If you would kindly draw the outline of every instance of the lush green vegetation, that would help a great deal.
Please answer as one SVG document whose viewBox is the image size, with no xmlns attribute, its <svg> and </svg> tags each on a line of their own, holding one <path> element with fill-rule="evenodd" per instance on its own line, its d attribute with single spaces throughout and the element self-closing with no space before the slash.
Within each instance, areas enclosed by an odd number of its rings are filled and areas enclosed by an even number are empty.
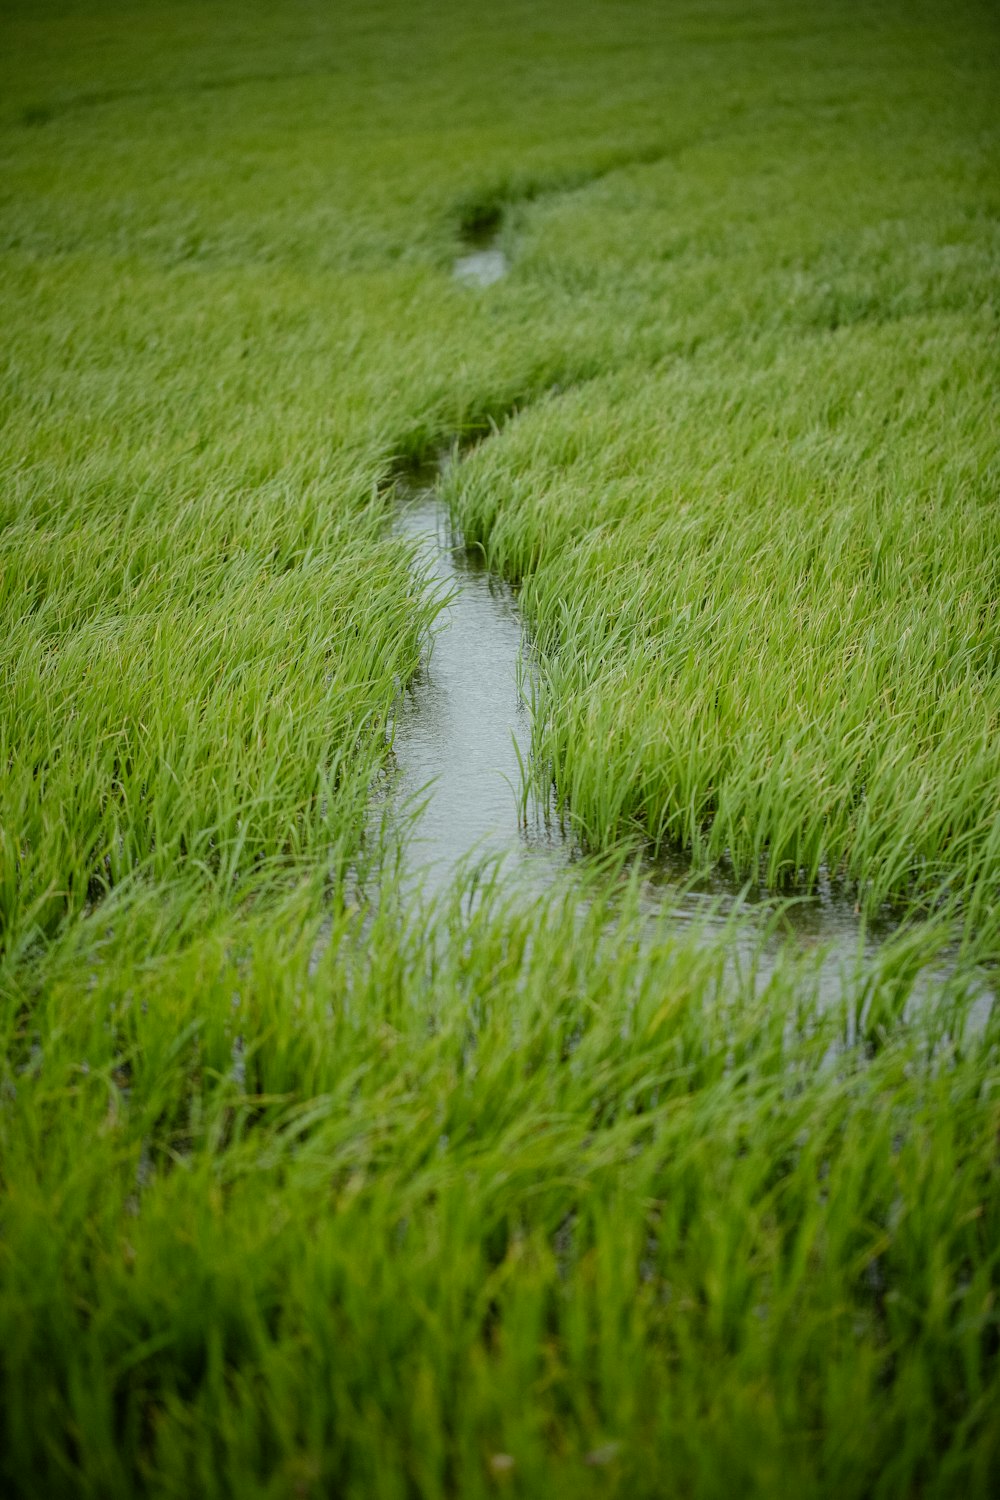
<svg viewBox="0 0 1000 1500">
<path fill-rule="evenodd" d="M 1000 710 L 996 453 L 997 27 L 990 5 L 588 1 L 512 4 L 485 16 L 453 4 L 95 4 L 6 5 L 0 100 L 3 283 L 0 712 L 0 1471 L 7 1492 L 28 1495 L 987 1495 L 1000 1479 L 998 1023 L 981 990 L 1000 956 Z M 393 466 L 475 431 L 489 435 L 449 473 L 446 492 L 467 537 L 516 580 L 542 654 L 536 760 L 596 848 L 639 836 L 779 889 L 830 877 L 903 921 L 896 938 L 844 970 L 838 1002 L 819 986 L 819 956 L 790 946 L 766 983 L 731 961 L 734 931 L 646 931 L 627 882 L 584 871 L 529 910 L 500 884 L 422 910 L 399 899 L 393 851 L 364 838 L 398 687 L 412 673 L 433 614 L 386 523 Z M 450 278 L 463 224 L 495 221 L 513 264 L 507 280 L 479 293 Z"/>
</svg>

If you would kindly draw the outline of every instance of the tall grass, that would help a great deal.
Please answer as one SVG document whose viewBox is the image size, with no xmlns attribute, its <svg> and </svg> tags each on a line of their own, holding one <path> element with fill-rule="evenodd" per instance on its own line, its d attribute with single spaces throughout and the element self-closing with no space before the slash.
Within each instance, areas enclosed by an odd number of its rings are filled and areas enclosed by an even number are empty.
<svg viewBox="0 0 1000 1500">
<path fill-rule="evenodd" d="M 996 454 L 989 419 L 989 357 L 981 338 L 948 333 L 930 319 L 848 336 L 815 335 L 749 369 L 723 347 L 656 376 L 625 374 L 535 407 L 450 475 L 450 493 L 468 537 L 483 541 L 493 565 L 526 579 L 522 596 L 544 664 L 536 753 L 587 836 L 598 844 L 639 826 L 658 846 L 676 843 L 777 884 L 815 879 L 822 868 L 856 881 L 870 909 L 887 900 L 962 892 L 968 924 L 996 943 L 995 914 L 1000 881 L 1000 691 L 997 686 Z"/>
<path fill-rule="evenodd" d="M 968 1030 L 969 1001 L 953 981 L 914 1027 L 892 1010 L 872 1025 L 868 1055 L 844 1047 L 850 1017 L 818 1003 L 814 961 L 788 957 L 763 991 L 726 973 L 726 946 L 667 936 L 640 946 L 627 892 L 612 924 L 599 890 L 582 916 L 576 888 L 531 912 L 493 887 L 470 917 L 459 898 L 428 925 L 401 926 L 387 909 L 360 931 L 357 914 L 337 905 L 322 929 L 308 889 L 234 931 L 229 925 L 154 963 L 146 955 L 152 912 L 118 961 L 81 990 L 71 953 L 52 961 L 38 996 L 8 996 L 2 1141 L 6 1186 L 2 1320 L 6 1331 L 5 1472 L 47 1493 L 224 1493 L 490 1493 L 498 1460 L 520 1493 L 718 1493 L 728 1488 L 805 1494 L 984 1491 L 996 1460 L 996 1169 L 995 1028 Z M 889 949 L 850 982 L 906 1001 L 906 966 Z"/>
</svg>

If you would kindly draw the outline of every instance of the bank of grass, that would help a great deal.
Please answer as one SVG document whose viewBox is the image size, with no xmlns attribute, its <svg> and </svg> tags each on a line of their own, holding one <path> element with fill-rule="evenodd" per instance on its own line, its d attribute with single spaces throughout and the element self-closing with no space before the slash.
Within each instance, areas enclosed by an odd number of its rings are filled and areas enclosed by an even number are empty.
<svg viewBox="0 0 1000 1500">
<path fill-rule="evenodd" d="M 776 886 L 814 883 L 822 869 L 853 882 L 870 911 L 887 902 L 960 896 L 967 925 L 995 952 L 1000 862 L 1000 723 L 996 447 L 991 414 L 992 353 L 980 329 L 931 315 L 840 332 L 800 334 L 750 368 L 725 344 L 698 362 L 674 362 L 654 377 L 630 371 L 534 407 L 452 473 L 449 489 L 468 538 L 481 542 L 494 567 L 525 579 L 522 598 L 544 666 L 536 729 L 539 761 L 593 844 L 641 829 L 659 848 L 679 845 Z"/>
<path fill-rule="evenodd" d="M 995 373 L 996 30 L 989 8 L 601 4 L 509 7 L 491 14 L 383 3 L 352 16 L 317 4 L 9 7 L 0 123 L 4 184 L 0 724 L 0 1349 L 0 1473 L 12 1494 L 988 1494 L 998 1478 L 997 1022 L 969 965 L 996 963 L 998 858 Z M 521 586 L 542 658 L 537 755 L 594 846 L 638 833 L 773 883 L 844 877 L 868 912 L 890 897 L 908 926 L 877 955 L 845 967 L 836 999 L 810 953 L 789 947 L 765 986 L 731 931 L 651 936 L 617 883 L 594 872 L 527 911 L 504 890 L 462 887 L 435 913 L 402 906 L 365 833 L 397 694 L 433 616 L 385 523 L 391 470 L 495 419 L 499 429 L 450 473 L 448 495 L 468 537 Z M 461 223 L 493 217 L 514 263 L 509 279 L 479 295 L 449 280 Z"/>
</svg>

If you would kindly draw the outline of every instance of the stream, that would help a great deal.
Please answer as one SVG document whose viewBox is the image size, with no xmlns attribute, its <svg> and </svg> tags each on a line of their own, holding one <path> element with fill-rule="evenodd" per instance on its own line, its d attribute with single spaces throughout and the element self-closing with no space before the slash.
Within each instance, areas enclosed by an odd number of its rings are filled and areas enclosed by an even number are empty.
<svg viewBox="0 0 1000 1500">
<path fill-rule="evenodd" d="M 393 531 L 413 545 L 416 568 L 434 595 L 444 601 L 421 669 L 400 696 L 394 723 L 392 802 L 409 822 L 403 887 L 432 899 L 449 889 L 460 871 L 499 862 L 505 884 L 518 887 L 528 899 L 542 895 L 558 877 L 586 856 L 571 827 L 549 807 L 522 801 L 522 768 L 530 759 L 531 719 L 523 688 L 534 669 L 514 590 L 486 568 L 478 554 L 465 548 L 433 479 L 398 483 Z M 862 923 L 850 899 L 825 886 L 783 908 L 779 928 L 761 947 L 760 936 L 776 910 L 773 899 L 744 897 L 737 882 L 715 873 L 693 883 L 688 859 L 681 856 L 641 862 L 641 906 L 653 923 L 668 913 L 672 922 L 704 930 L 707 939 L 727 928 L 734 962 L 753 960 L 764 979 L 790 940 L 802 956 L 815 953 L 822 990 L 831 1001 L 841 993 L 845 968 L 874 953 L 892 925 Z M 741 928 L 730 925 L 735 910 L 751 918 Z"/>
<path fill-rule="evenodd" d="M 569 867 L 586 857 L 570 826 L 553 811 L 522 795 L 523 772 L 530 760 L 531 718 L 524 691 L 536 670 L 513 588 L 487 569 L 480 555 L 464 546 L 437 485 L 447 458 L 435 469 L 397 483 L 393 532 L 411 544 L 417 571 L 442 605 L 421 669 L 400 695 L 394 722 L 392 802 L 396 816 L 408 822 L 403 887 L 432 899 L 451 887 L 457 874 L 483 862 L 500 864 L 505 885 L 517 881 L 528 898 L 542 896 Z M 703 930 L 707 942 L 726 928 L 731 962 L 752 964 L 758 982 L 765 981 L 792 943 L 797 956 L 816 962 L 821 995 L 832 1004 L 844 993 L 847 977 L 897 929 L 891 918 L 861 919 L 852 897 L 821 880 L 817 889 L 777 908 L 773 895 L 748 896 L 738 882 L 718 873 L 693 881 L 689 861 L 680 855 L 641 864 L 642 911 L 658 926 L 661 920 Z M 454 277 L 466 284 L 486 288 L 506 272 L 507 262 L 497 245 L 482 245 L 455 261 Z M 942 954 L 922 972 L 914 999 L 954 971 L 954 964 Z M 987 1012 L 993 994 L 979 984 Z M 750 920 L 733 925 L 734 912 Z"/>
</svg>

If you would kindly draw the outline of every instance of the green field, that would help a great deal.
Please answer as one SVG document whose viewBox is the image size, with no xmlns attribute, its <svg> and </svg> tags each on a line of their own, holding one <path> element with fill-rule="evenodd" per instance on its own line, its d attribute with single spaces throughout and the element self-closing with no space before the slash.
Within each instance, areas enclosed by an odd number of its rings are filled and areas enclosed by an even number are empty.
<svg viewBox="0 0 1000 1500">
<path fill-rule="evenodd" d="M 988 1497 L 1000 1483 L 1000 1017 L 990 999 L 1000 961 L 1000 467 L 997 443 L 1000 23 L 993 3 L 829 0 L 520 0 L 485 10 L 451 1 L 6 1 L 0 9 L 0 624 L 0 1490 L 13 1496 L 302 1497 Z M 372 823 L 389 777 L 394 706 L 425 652 L 436 611 L 392 526 L 393 476 L 455 444 L 441 489 L 466 540 L 518 589 L 538 659 L 531 775 L 593 855 L 529 904 L 502 878 L 463 876 L 432 904 L 404 895 L 405 823 Z M 749 919 L 651 929 L 624 861 L 637 846 L 780 904 L 823 885 L 857 908 L 859 944 L 832 1000 L 819 951 L 791 940 L 766 972 L 747 954 Z M 484 290 L 457 282 L 452 263 L 476 227 L 495 230 L 511 272 Z M 861 946 L 866 922 L 891 935 L 875 952 Z"/>
</svg>

